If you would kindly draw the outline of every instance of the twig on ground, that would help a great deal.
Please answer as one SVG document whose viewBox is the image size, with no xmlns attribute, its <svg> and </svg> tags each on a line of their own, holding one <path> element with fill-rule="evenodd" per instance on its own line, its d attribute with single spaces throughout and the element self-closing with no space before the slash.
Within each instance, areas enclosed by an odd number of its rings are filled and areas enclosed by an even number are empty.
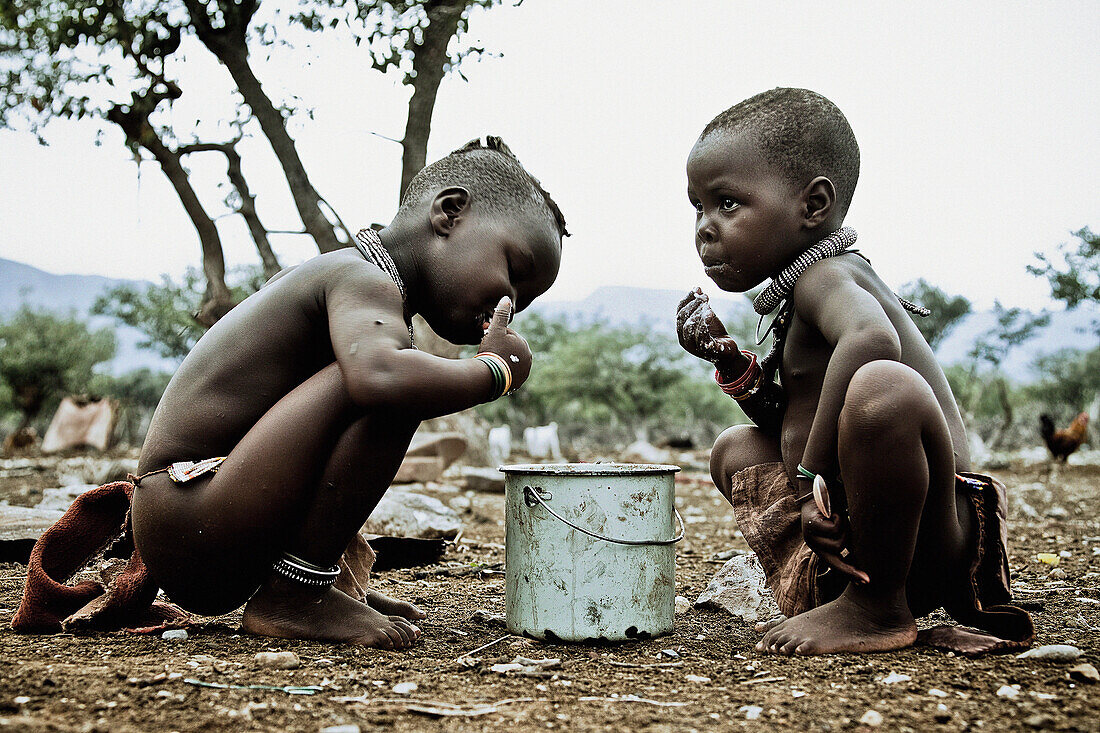
<svg viewBox="0 0 1100 733">
<path fill-rule="evenodd" d="M 749 685 L 761 683 L 774 682 L 782 681 L 788 679 L 784 676 L 775 676 L 773 677 L 764 677 L 751 679 L 740 682 L 741 685 Z"/>
<path fill-rule="evenodd" d="M 469 657 L 507 639 L 511 638 L 512 634 L 508 634 L 497 639 L 469 652 L 463 654 L 454 660 L 457 662 L 464 658 Z"/>
<path fill-rule="evenodd" d="M 661 701 L 643 698 L 630 694 L 617 697 L 611 697 L 589 696 L 579 697 L 577 701 L 586 702 L 634 702 L 647 704 L 662 707 L 683 707 L 689 704 L 686 702 L 673 702 Z"/>
</svg>

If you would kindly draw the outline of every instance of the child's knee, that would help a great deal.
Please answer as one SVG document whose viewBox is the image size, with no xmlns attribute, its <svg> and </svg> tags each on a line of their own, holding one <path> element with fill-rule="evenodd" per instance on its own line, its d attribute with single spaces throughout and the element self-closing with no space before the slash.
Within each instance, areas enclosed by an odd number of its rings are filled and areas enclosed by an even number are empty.
<svg viewBox="0 0 1100 733">
<path fill-rule="evenodd" d="M 931 388 L 921 375 L 909 366 L 895 361 L 880 360 L 868 363 L 858 369 L 850 381 L 841 415 L 840 430 L 853 438 L 857 433 L 883 440 L 895 440 L 900 433 L 914 432 L 918 434 L 933 412 L 938 414 L 940 407 Z"/>
<path fill-rule="evenodd" d="M 716 440 L 711 453 L 710 465 L 712 477 L 721 488 L 731 475 L 746 467 L 782 460 L 777 442 L 754 425 L 736 425 L 725 430 Z M 720 476 L 723 483 L 719 483 Z"/>
</svg>

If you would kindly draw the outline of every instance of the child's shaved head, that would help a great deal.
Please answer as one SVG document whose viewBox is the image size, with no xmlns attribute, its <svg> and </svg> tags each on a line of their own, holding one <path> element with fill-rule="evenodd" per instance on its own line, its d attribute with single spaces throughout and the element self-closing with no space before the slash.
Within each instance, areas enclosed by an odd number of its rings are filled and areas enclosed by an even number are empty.
<svg viewBox="0 0 1100 733">
<path fill-rule="evenodd" d="M 776 88 L 746 99 L 716 116 L 705 128 L 699 139 L 705 138 L 713 132 L 746 133 L 756 141 L 765 157 L 790 179 L 795 186 L 802 187 L 815 177 L 823 174 L 834 183 L 840 214 L 847 213 L 859 175 L 859 149 L 854 135 L 843 113 L 827 98 L 810 90 L 795 88 Z"/>
<path fill-rule="evenodd" d="M 545 216 L 549 224 L 563 237 L 568 236 L 565 219 L 558 206 L 535 177 L 529 173 L 499 137 L 487 136 L 484 145 L 480 139 L 473 140 L 417 173 L 405 191 L 398 214 L 403 213 L 423 199 L 448 186 L 462 186 L 470 191 L 474 199 L 490 213 L 503 214 L 520 211 L 531 211 L 537 216 Z"/>
</svg>

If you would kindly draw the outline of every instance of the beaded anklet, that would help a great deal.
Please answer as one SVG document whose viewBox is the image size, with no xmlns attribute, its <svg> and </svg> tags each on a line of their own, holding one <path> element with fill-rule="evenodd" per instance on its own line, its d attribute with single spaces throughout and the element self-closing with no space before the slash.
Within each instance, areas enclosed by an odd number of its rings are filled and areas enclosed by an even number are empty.
<svg viewBox="0 0 1100 733">
<path fill-rule="evenodd" d="M 320 588 L 333 585 L 340 573 L 339 565 L 335 565 L 330 568 L 323 568 L 288 553 L 284 553 L 273 565 L 274 572 L 284 578 L 303 585 Z"/>
</svg>

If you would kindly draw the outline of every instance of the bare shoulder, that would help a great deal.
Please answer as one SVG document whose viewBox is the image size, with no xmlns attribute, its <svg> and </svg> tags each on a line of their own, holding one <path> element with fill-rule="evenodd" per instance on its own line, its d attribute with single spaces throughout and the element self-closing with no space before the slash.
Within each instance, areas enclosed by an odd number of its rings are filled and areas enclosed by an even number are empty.
<svg viewBox="0 0 1100 733">
<path fill-rule="evenodd" d="M 394 282 L 375 265 L 364 260 L 355 249 L 347 248 L 316 256 L 292 269 L 279 274 L 269 282 L 269 286 L 278 285 L 281 290 L 294 292 L 296 296 L 316 301 L 324 310 L 370 307 L 384 311 L 393 311 L 400 314 L 402 310 L 401 294 Z"/>
</svg>

